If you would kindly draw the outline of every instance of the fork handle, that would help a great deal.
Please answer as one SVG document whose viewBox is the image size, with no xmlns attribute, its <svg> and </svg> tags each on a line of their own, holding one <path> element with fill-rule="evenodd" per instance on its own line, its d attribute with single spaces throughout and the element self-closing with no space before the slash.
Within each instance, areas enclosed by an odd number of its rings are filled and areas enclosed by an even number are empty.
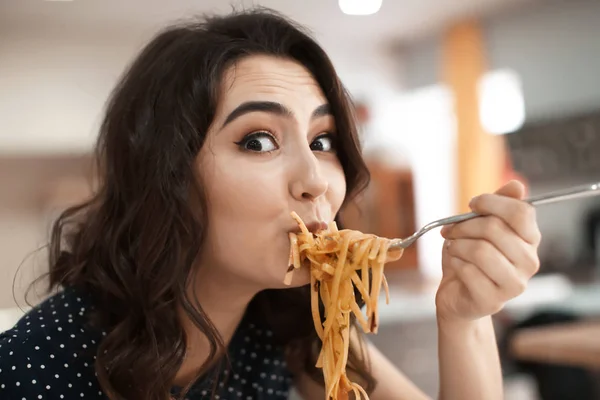
<svg viewBox="0 0 600 400">
<path fill-rule="evenodd" d="M 600 182 L 592 184 L 584 185 L 531 197 L 525 201 L 534 206 L 590 196 L 600 195 Z M 413 244 L 416 240 L 426 233 L 433 229 L 441 226 L 453 224 L 469 220 L 481 216 L 474 212 L 470 212 L 445 218 L 429 223 L 409 237 L 405 239 L 395 239 L 389 248 L 406 248 Z"/>
<path fill-rule="evenodd" d="M 531 197 L 525 200 L 528 203 L 534 206 L 553 203 L 573 199 L 599 195 L 600 193 L 600 182 L 592 184 L 584 185 Z M 434 226 L 430 227 L 432 228 L 461 222 L 481 216 L 474 212 L 470 212 L 449 217 L 436 221 Z"/>
<path fill-rule="evenodd" d="M 567 189 L 553 192 L 532 197 L 525 201 L 535 206 L 573 199 L 594 196 L 600 194 L 600 182 L 574 187 Z"/>
</svg>

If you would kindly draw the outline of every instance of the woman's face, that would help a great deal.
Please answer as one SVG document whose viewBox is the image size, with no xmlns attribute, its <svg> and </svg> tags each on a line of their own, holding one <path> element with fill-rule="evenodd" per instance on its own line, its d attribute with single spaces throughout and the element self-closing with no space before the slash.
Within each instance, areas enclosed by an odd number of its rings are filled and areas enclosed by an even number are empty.
<svg viewBox="0 0 600 400">
<path fill-rule="evenodd" d="M 326 223 L 332 221 L 343 203 L 346 187 L 344 174 L 336 152 L 336 132 L 335 121 L 329 110 L 327 99 L 308 70 L 295 61 L 267 56 L 251 56 L 241 60 L 227 71 L 223 80 L 220 103 L 205 143 L 197 158 L 198 176 L 208 202 L 208 229 L 200 260 L 201 268 L 208 268 L 233 278 L 239 278 L 259 289 L 284 287 L 282 282 L 287 271 L 290 246 L 287 232 L 298 230 L 298 226 L 289 214 L 294 210 L 307 224 Z M 309 273 L 305 269 L 295 272 L 292 287 L 309 283 Z"/>
</svg>

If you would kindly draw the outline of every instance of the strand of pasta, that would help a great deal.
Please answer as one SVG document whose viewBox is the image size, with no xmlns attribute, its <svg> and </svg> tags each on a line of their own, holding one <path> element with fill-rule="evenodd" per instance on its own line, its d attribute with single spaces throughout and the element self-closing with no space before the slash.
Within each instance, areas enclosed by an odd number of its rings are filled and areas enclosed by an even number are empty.
<svg viewBox="0 0 600 400">
<path fill-rule="evenodd" d="M 389 252 L 390 240 L 352 230 L 338 230 L 334 221 L 329 225 L 328 229 L 315 234 L 311 233 L 297 214 L 292 212 L 292 216 L 298 223 L 301 231 L 297 234 L 290 233 L 290 266 L 284 280 L 286 284 L 290 283 L 295 270 L 305 265 L 310 266 L 311 300 L 311 308 L 315 329 L 322 342 L 322 347 L 316 365 L 323 370 L 326 392 L 326 400 L 344 400 L 348 398 L 348 393 L 353 392 L 356 400 L 368 399 L 368 395 L 361 386 L 349 380 L 346 373 L 350 343 L 350 315 L 354 315 L 358 324 L 365 333 L 377 333 L 379 320 L 378 309 L 378 301 L 382 285 L 389 303 L 389 290 L 383 271 L 385 262 L 400 259 L 402 251 Z M 355 288 L 365 302 L 366 316 L 362 311 L 355 296 Z M 319 308 L 319 297 L 324 305 L 324 323 Z"/>
</svg>

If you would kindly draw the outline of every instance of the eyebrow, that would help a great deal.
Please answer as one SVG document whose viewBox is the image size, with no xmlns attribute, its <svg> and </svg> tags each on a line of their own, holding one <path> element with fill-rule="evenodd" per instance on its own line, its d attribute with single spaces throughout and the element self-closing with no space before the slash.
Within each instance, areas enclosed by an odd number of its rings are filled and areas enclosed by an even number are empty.
<svg viewBox="0 0 600 400">
<path fill-rule="evenodd" d="M 264 112 L 274 114 L 279 116 L 288 117 L 288 118 L 293 116 L 293 112 L 288 108 L 282 104 L 277 102 L 263 101 L 250 101 L 241 104 L 237 107 L 228 115 L 223 124 L 222 128 L 236 119 L 246 114 L 254 112 Z M 311 115 L 311 119 L 314 119 L 325 116 L 332 115 L 331 109 L 329 104 L 322 104 L 315 109 Z"/>
</svg>

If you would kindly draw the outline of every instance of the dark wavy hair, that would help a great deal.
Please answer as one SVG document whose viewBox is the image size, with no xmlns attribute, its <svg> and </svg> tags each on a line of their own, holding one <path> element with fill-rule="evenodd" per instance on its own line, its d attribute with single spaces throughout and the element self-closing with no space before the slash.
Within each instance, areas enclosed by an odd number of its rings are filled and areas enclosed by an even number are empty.
<svg viewBox="0 0 600 400">
<path fill-rule="evenodd" d="M 324 50 L 303 29 L 274 11 L 260 8 L 185 22 L 167 28 L 154 37 L 129 67 L 110 97 L 100 131 L 96 151 L 99 185 L 89 200 L 63 212 L 52 227 L 49 261 L 50 290 L 67 287 L 79 287 L 92 295 L 96 305 L 94 319 L 106 333 L 97 351 L 95 369 L 102 389 L 112 399 L 163 400 L 167 398 L 177 372 L 186 354 L 186 334 L 176 311 L 180 306 L 195 325 L 210 341 L 210 355 L 196 375 L 201 377 L 226 352 L 223 340 L 196 299 L 187 294 L 194 275 L 193 262 L 203 243 L 207 219 L 202 189 L 194 178 L 194 160 L 202 147 L 216 111 L 224 72 L 242 58 L 258 54 L 295 60 L 310 70 L 330 103 L 340 137 L 339 156 L 347 182 L 346 202 L 366 186 L 369 176 L 359 148 L 352 103 Z M 311 320 L 309 286 L 297 288 L 263 291 L 256 295 L 247 311 L 269 324 L 277 341 L 286 347 L 290 368 L 305 372 L 322 384 L 321 372 L 314 365 L 321 345 Z M 349 368 L 369 391 L 375 385 L 362 346 L 350 350 Z"/>
</svg>

